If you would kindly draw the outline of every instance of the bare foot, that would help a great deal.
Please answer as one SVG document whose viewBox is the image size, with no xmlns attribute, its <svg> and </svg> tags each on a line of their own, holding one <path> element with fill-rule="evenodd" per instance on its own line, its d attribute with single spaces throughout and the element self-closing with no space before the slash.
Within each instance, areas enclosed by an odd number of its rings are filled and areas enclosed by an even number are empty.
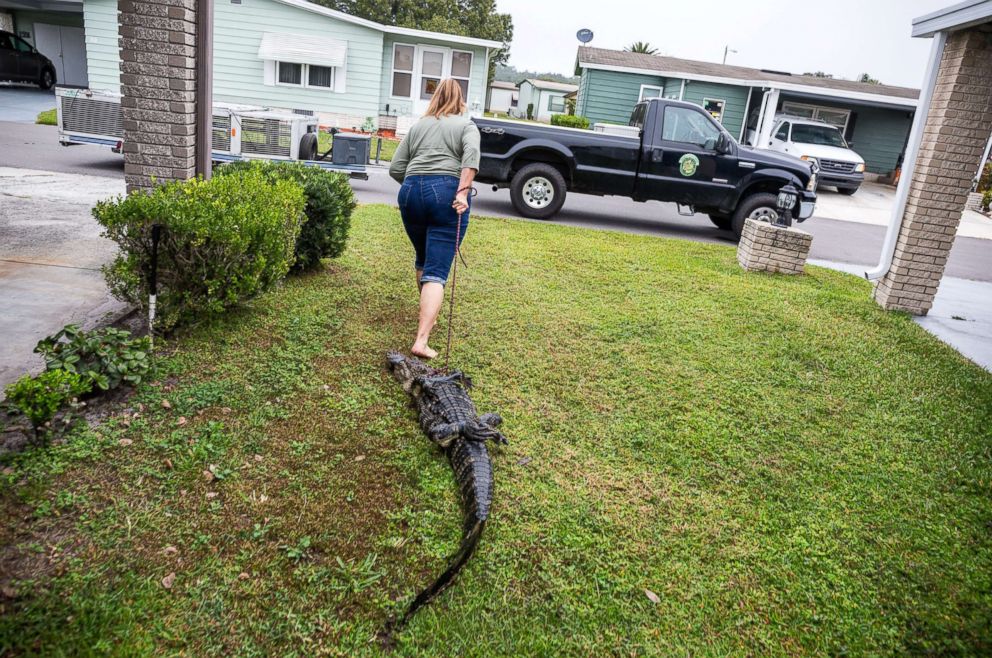
<svg viewBox="0 0 992 658">
<path fill-rule="evenodd" d="M 432 359 L 438 356 L 438 352 L 424 344 L 415 343 L 411 349 L 411 353 L 415 356 L 427 359 L 428 360 Z"/>
</svg>

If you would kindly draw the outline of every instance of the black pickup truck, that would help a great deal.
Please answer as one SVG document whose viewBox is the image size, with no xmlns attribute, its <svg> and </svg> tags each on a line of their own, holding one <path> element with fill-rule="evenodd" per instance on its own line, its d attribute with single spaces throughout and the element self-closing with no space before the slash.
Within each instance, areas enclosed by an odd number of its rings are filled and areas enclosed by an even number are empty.
<svg viewBox="0 0 992 658">
<path fill-rule="evenodd" d="M 740 146 L 720 124 L 695 104 L 664 99 L 652 99 L 635 105 L 630 121 L 629 136 L 492 119 L 475 119 L 481 133 L 481 164 L 476 180 L 499 187 L 509 187 L 516 211 L 529 218 L 549 219 L 560 210 L 568 190 L 584 194 L 626 196 L 638 201 L 655 200 L 674 203 L 708 215 L 716 226 L 740 235 L 746 218 L 773 220 L 778 217 L 777 192 L 789 182 L 800 192 L 793 215 L 800 222 L 812 215 L 815 203 L 816 175 L 814 165 L 792 156 Z"/>
</svg>

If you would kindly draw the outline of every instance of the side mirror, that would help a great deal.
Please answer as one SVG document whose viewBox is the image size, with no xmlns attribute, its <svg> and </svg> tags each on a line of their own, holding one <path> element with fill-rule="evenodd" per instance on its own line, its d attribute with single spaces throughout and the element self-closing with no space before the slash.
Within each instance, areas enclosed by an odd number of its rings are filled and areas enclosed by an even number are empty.
<svg viewBox="0 0 992 658">
<path fill-rule="evenodd" d="M 730 137 L 722 132 L 716 140 L 715 149 L 719 154 L 728 154 L 732 152 L 732 146 Z"/>
</svg>

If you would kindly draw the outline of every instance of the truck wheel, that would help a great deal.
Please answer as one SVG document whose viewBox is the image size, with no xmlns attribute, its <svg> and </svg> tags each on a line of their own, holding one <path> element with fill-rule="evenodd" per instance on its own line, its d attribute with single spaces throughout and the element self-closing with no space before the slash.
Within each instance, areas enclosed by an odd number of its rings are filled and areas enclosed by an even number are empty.
<svg viewBox="0 0 992 658">
<path fill-rule="evenodd" d="M 712 214 L 708 215 L 713 224 L 718 228 L 722 230 L 730 230 L 732 226 L 732 218 L 726 215 Z"/>
<path fill-rule="evenodd" d="M 851 188 L 849 187 L 845 188 L 839 187 L 837 191 L 842 194 L 850 196 L 855 194 L 859 189 L 859 187 L 855 187 Z"/>
<path fill-rule="evenodd" d="M 300 140 L 298 155 L 298 160 L 314 160 L 316 156 L 318 144 L 318 138 L 316 134 L 312 133 L 305 133 Z"/>
<path fill-rule="evenodd" d="M 777 195 L 770 193 L 756 193 L 741 200 L 731 219 L 731 227 L 737 239 L 741 236 L 746 218 L 760 221 L 773 222 L 778 219 L 777 200 Z"/>
<path fill-rule="evenodd" d="M 560 172 L 553 166 L 542 163 L 534 163 L 524 167 L 516 173 L 511 183 L 511 200 L 516 211 L 525 217 L 536 219 L 549 219 L 557 213 L 564 203 L 567 189 L 565 181 Z"/>
</svg>

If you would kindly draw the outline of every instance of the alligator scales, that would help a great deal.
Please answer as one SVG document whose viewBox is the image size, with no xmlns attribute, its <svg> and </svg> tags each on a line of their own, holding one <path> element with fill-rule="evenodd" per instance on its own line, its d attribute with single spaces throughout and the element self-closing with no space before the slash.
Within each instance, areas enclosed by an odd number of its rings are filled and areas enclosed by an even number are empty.
<svg viewBox="0 0 992 658">
<path fill-rule="evenodd" d="M 450 559 L 447 569 L 429 586 L 418 594 L 400 621 L 400 627 L 420 608 L 427 604 L 453 582 L 455 577 L 473 553 L 479 541 L 490 510 L 493 488 L 492 466 L 485 442 L 491 440 L 506 444 L 506 439 L 496 428 L 502 421 L 496 413 L 479 416 L 467 392 L 471 385 L 470 380 L 460 372 L 445 375 L 417 359 L 391 351 L 387 356 L 389 369 L 413 400 L 419 412 L 420 424 L 429 439 L 445 450 L 455 474 L 461 493 L 463 512 L 463 532 L 459 549 Z"/>
</svg>

